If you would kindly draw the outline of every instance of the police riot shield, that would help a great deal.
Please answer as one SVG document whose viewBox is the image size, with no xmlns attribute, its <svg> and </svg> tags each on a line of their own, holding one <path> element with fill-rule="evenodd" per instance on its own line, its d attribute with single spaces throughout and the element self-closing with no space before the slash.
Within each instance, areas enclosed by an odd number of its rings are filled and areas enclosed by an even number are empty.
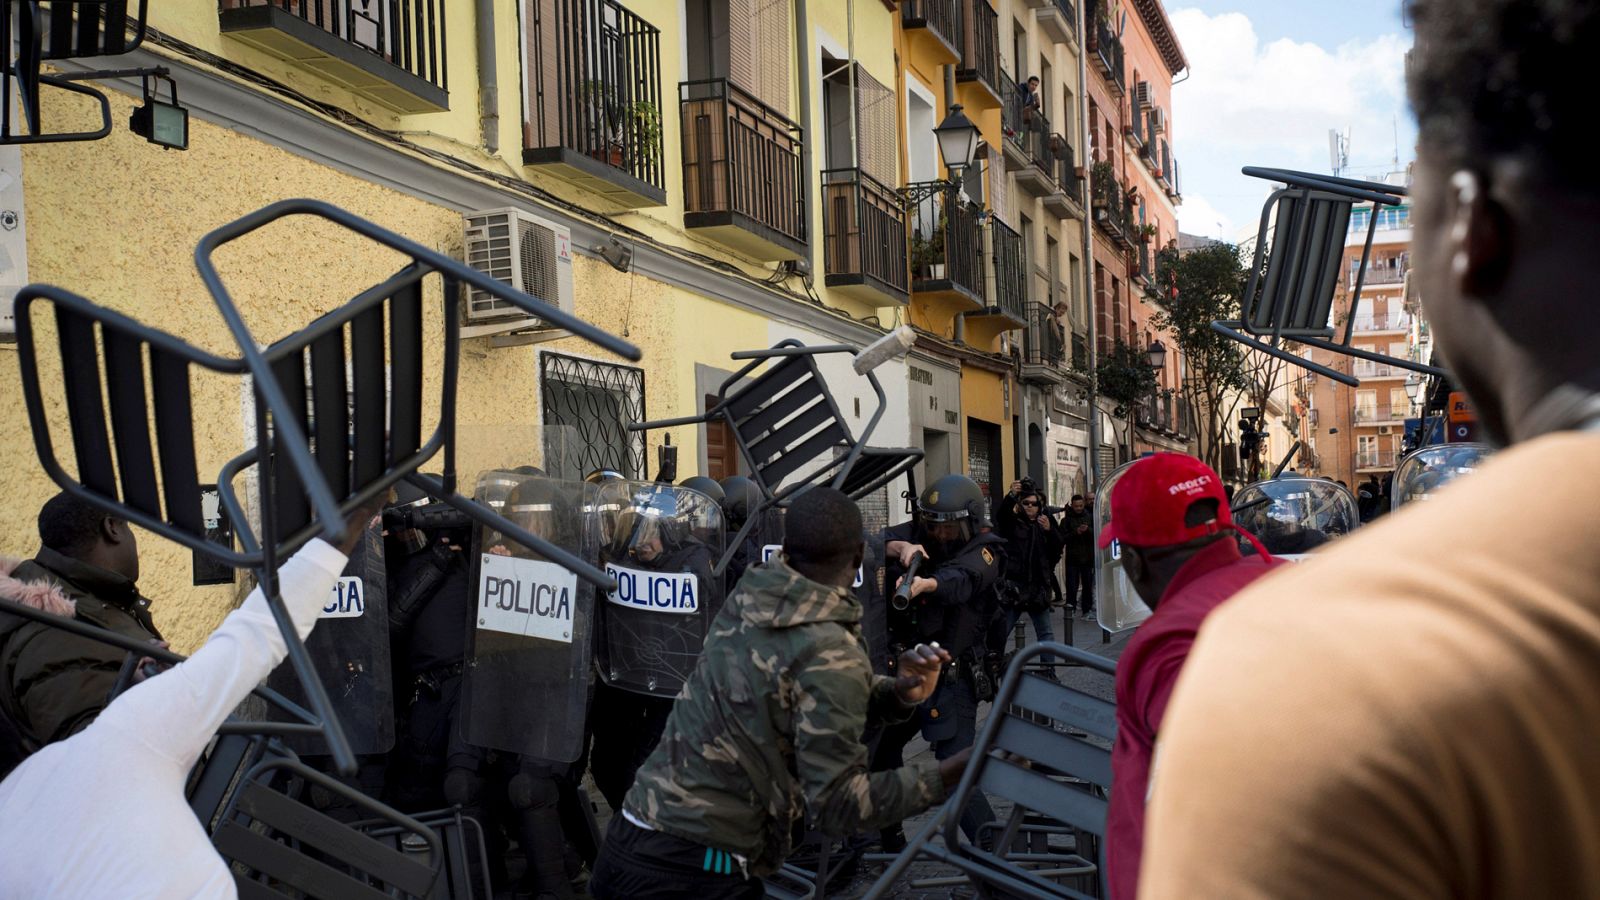
<svg viewBox="0 0 1600 900">
<path fill-rule="evenodd" d="M 1396 510 L 1408 502 L 1427 499 L 1439 490 L 1443 485 L 1475 470 L 1494 452 L 1494 447 L 1481 443 L 1454 443 L 1424 447 L 1405 458 L 1396 472 L 1391 485 L 1391 509 Z"/>
<path fill-rule="evenodd" d="M 725 594 L 722 578 L 713 577 L 713 569 L 725 546 L 721 507 L 703 493 L 670 485 L 614 480 L 598 484 L 587 529 L 599 547 L 599 563 L 616 581 L 616 588 L 599 603 L 599 635 L 595 650 L 600 676 L 610 686 L 658 697 L 675 697 L 692 671 L 711 622 L 721 608 Z"/>
<path fill-rule="evenodd" d="M 395 739 L 394 688 L 392 677 L 384 542 L 381 524 L 376 521 L 366 529 L 324 605 L 315 629 L 305 640 L 306 649 L 356 754 L 382 754 L 392 748 Z M 301 683 L 287 660 L 271 672 L 266 684 L 302 706 L 308 705 Z M 316 755 L 329 752 L 324 739 L 315 735 L 290 735 L 283 738 L 289 748 L 301 754 Z M 279 721 L 298 721 L 270 704 L 268 718 Z"/>
<path fill-rule="evenodd" d="M 1270 554 L 1297 562 L 1321 546 L 1354 530 L 1361 523 L 1355 495 L 1346 487 L 1332 481 L 1307 477 L 1289 476 L 1249 484 L 1235 495 L 1232 508 L 1235 525 L 1258 539 Z M 1241 537 L 1240 550 L 1248 555 L 1255 552 L 1254 547 Z"/>
<path fill-rule="evenodd" d="M 468 744 L 559 762 L 572 762 L 581 755 L 592 657 L 593 588 L 565 568 L 493 529 L 478 525 L 473 538 L 473 599 L 463 692 L 464 736 Z M 502 490 L 500 514 L 518 526 L 582 558 L 593 559 L 596 551 L 586 540 L 582 511 L 587 485 L 530 474 L 499 471 L 486 473 L 479 481 L 475 498 L 488 504 Z"/>
<path fill-rule="evenodd" d="M 1135 627 L 1151 615 L 1151 611 L 1134 589 L 1123 567 L 1119 542 L 1113 540 L 1108 547 L 1099 548 L 1097 540 L 1095 583 L 1098 624 L 1106 631 L 1116 633 Z M 1109 525 L 1111 513 L 1110 497 L 1113 487 L 1134 463 L 1130 462 L 1118 468 L 1102 481 L 1095 495 L 1094 517 L 1096 524 L 1096 536 Z"/>
</svg>

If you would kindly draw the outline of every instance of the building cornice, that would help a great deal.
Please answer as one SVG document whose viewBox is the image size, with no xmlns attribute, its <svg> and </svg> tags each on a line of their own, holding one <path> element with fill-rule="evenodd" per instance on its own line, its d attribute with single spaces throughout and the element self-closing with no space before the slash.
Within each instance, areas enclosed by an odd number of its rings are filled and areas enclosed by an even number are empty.
<svg viewBox="0 0 1600 900">
<path fill-rule="evenodd" d="M 1188 67 L 1185 55 L 1163 7 L 1161 0 L 1134 0 L 1135 5 L 1160 55 L 1170 74 L 1174 76 Z"/>
<path fill-rule="evenodd" d="M 739 273 L 731 266 L 658 241 L 605 216 L 562 201 L 532 185 L 432 151 L 398 137 L 343 122 L 223 73 L 186 53 L 183 47 L 160 47 L 148 40 L 145 47 L 119 58 L 130 66 L 167 66 L 181 85 L 183 105 L 196 117 L 344 173 L 442 207 L 462 212 L 513 206 L 571 229 L 573 251 L 600 260 L 598 249 L 613 235 L 631 243 L 635 252 L 631 271 L 689 292 L 746 308 L 770 319 L 804 328 L 831 339 L 864 345 L 883 335 L 883 330 L 805 298 Z M 100 83 L 137 98 L 143 92 L 139 79 L 109 79 Z M 80 59 L 51 62 L 67 73 L 92 69 Z"/>
</svg>

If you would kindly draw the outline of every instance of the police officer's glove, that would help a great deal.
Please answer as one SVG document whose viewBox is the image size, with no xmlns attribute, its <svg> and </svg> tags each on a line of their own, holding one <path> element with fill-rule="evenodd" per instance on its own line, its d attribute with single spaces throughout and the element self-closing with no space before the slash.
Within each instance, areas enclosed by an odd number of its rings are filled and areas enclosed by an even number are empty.
<svg viewBox="0 0 1600 900">
<path fill-rule="evenodd" d="M 461 558 L 460 548 L 450 544 L 448 538 L 442 538 L 437 542 L 431 545 L 427 551 L 429 563 L 442 572 L 447 571 Z"/>
</svg>

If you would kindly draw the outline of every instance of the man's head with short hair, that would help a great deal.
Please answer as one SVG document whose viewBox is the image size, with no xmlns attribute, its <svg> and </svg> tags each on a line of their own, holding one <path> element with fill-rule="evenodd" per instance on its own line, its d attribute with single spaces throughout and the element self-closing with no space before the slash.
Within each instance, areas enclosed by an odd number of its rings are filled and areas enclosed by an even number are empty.
<svg viewBox="0 0 1600 900">
<path fill-rule="evenodd" d="M 1084 510 L 1086 503 L 1084 495 L 1080 494 L 1074 494 L 1070 500 L 1070 506 L 1074 512 L 1081 512 Z"/>
<path fill-rule="evenodd" d="M 1039 76 L 1029 76 L 1027 80 L 1029 87 L 1036 89 L 1040 86 L 1041 82 Z"/>
<path fill-rule="evenodd" d="M 139 573 L 139 563 L 136 540 L 127 522 L 106 513 L 62 491 L 45 503 L 40 509 L 37 522 L 41 545 L 64 556 L 137 580 Z"/>
<path fill-rule="evenodd" d="M 784 518 L 783 551 L 791 567 L 810 580 L 831 586 L 850 587 L 864 557 L 863 524 L 859 508 L 841 491 L 828 487 L 815 487 L 801 494 L 791 503 Z"/>
<path fill-rule="evenodd" d="M 1600 176 L 1588 144 L 1593 91 L 1581 75 L 1600 51 L 1600 6 L 1587 0 L 1411 0 L 1417 42 L 1408 62 L 1410 93 L 1419 128 L 1412 222 L 1417 286 L 1445 358 L 1458 381 L 1473 398 L 1483 428 L 1499 441 L 1522 440 L 1552 426 L 1531 415 L 1538 403 L 1564 382 L 1595 390 L 1593 351 L 1600 325 L 1590 305 L 1594 275 L 1592 248 L 1600 236 Z"/>
</svg>

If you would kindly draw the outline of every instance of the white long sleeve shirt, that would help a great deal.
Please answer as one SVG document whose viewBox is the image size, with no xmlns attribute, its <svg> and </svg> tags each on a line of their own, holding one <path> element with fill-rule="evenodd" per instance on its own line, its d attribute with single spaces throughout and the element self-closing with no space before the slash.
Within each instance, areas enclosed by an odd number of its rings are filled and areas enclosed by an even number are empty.
<svg viewBox="0 0 1600 900">
<path fill-rule="evenodd" d="M 239 702 L 285 658 L 287 648 L 258 587 L 191 658 L 121 694 L 87 729 L 64 741 L 48 745 L 22 763 L 0 786 L 0 900 L 58 898 L 235 898 L 237 893 L 230 874 L 184 797 L 184 781 L 210 739 Z M 347 560 L 340 551 L 315 539 L 279 568 L 280 592 L 302 639 L 310 632 Z"/>
</svg>

